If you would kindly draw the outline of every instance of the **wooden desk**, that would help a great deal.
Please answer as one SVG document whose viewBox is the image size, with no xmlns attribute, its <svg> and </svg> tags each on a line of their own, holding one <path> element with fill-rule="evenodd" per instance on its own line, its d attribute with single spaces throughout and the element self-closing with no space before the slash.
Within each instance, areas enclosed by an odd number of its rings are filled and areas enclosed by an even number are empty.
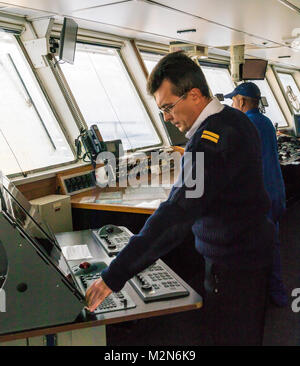
<svg viewBox="0 0 300 366">
<path fill-rule="evenodd" d="M 198 309 L 202 306 L 202 298 L 187 284 L 170 269 L 168 270 L 188 289 L 189 295 L 185 297 L 168 300 L 163 300 L 145 304 L 133 288 L 127 282 L 124 288 L 135 303 L 137 308 L 101 314 L 91 314 L 85 319 L 66 324 L 58 324 L 54 326 L 46 328 L 32 329 L 11 334 L 0 335 L 0 342 L 10 341 L 20 339 L 38 336 L 88 328 L 104 325 L 124 322 L 132 320 L 140 319 L 164 315 Z M 109 264 L 112 258 L 108 257 L 103 249 L 97 244 L 93 238 L 90 230 L 57 234 L 56 236 L 58 241 L 61 246 L 87 244 L 91 253 L 94 258 Z M 70 265 L 76 265 L 82 261 L 70 261 Z"/>
<path fill-rule="evenodd" d="M 126 212 L 151 215 L 156 209 L 156 208 L 135 207 L 135 206 L 120 204 L 122 203 L 110 204 L 101 204 L 93 202 L 89 202 L 89 198 L 96 197 L 95 199 L 100 199 L 102 190 L 96 187 L 96 189 L 76 195 L 71 197 L 71 202 L 72 208 L 82 209 L 97 210 L 103 211 Z"/>
<path fill-rule="evenodd" d="M 100 188 L 98 187 L 89 191 L 77 194 L 71 197 L 71 202 L 72 208 L 94 210 L 106 211 L 125 212 L 151 215 L 155 210 L 157 208 L 137 207 L 133 204 L 131 205 L 119 203 L 113 204 L 104 204 L 92 202 L 93 197 L 98 201 L 101 197 L 101 193 L 109 191 L 122 191 L 124 194 L 125 188 Z M 156 177 L 155 173 L 153 176 L 149 174 L 142 175 L 140 178 L 140 182 L 143 184 L 147 184 L 151 185 L 151 179 L 158 179 L 159 183 L 163 183 L 163 177 L 165 173 L 159 173 Z M 182 156 L 185 150 L 181 147 L 173 146 L 174 152 L 179 152 Z M 174 171 L 171 171 L 169 176 L 170 184 L 174 183 L 177 177 L 174 177 Z M 151 200 L 155 200 L 154 196 Z M 89 201 L 90 197 L 92 199 Z"/>
<path fill-rule="evenodd" d="M 109 192 L 120 192 L 124 194 L 126 190 L 126 187 L 116 187 L 107 187 L 103 188 L 97 187 L 91 190 L 84 192 L 71 196 L 71 202 L 72 208 L 94 210 L 106 211 L 123 212 L 143 214 L 151 215 L 155 211 L 157 207 L 138 207 L 135 205 L 141 203 L 141 198 L 134 201 L 124 201 L 124 203 L 114 203 L 110 204 L 96 203 L 95 200 L 101 200 L 101 194 Z M 168 175 L 164 182 L 161 173 L 157 178 L 161 185 L 159 188 L 165 186 L 166 180 L 170 189 L 175 180 L 173 171 L 169 178 Z M 156 187 L 151 187 L 151 179 L 149 174 L 141 180 L 142 187 L 143 186 L 149 185 L 149 190 Z M 154 192 L 154 197 L 143 199 L 142 201 L 150 202 L 158 198 Z M 165 198 L 161 200 L 167 199 L 167 192 Z"/>
</svg>

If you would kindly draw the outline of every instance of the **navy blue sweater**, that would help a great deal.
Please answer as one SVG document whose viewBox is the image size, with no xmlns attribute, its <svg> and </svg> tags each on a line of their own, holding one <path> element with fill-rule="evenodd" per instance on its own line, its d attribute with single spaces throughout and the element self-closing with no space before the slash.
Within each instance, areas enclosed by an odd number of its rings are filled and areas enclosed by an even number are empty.
<svg viewBox="0 0 300 366">
<path fill-rule="evenodd" d="M 264 188 L 262 172 L 261 147 L 260 140 L 256 129 L 245 114 L 235 109 L 226 106 L 221 112 L 210 116 L 203 122 L 188 143 L 182 161 L 182 169 L 180 174 L 184 175 L 186 168 L 186 156 L 193 156 L 191 173 L 195 178 L 197 165 L 196 152 L 204 152 L 204 192 L 201 197 L 187 198 L 187 192 L 194 190 L 185 184 L 180 187 L 173 187 L 167 201 L 162 203 L 155 212 L 148 219 L 139 234 L 133 236 L 127 246 L 123 249 L 102 274 L 105 283 L 114 291 L 119 291 L 130 278 L 147 267 L 181 243 L 191 228 L 195 236 L 196 250 L 205 257 L 225 266 L 238 269 L 260 268 L 271 263 L 271 259 L 274 237 L 274 226 L 267 218 L 267 214 L 270 208 L 270 201 Z"/>
</svg>

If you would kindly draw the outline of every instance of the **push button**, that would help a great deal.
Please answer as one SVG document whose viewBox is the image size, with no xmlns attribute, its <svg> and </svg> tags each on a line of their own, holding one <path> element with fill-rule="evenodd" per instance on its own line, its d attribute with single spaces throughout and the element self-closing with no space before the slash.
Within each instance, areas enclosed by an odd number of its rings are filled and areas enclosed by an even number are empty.
<svg viewBox="0 0 300 366">
<path fill-rule="evenodd" d="M 84 270 L 89 268 L 91 264 L 88 262 L 82 262 L 81 264 L 80 262 L 79 268 L 84 269 Z"/>
</svg>

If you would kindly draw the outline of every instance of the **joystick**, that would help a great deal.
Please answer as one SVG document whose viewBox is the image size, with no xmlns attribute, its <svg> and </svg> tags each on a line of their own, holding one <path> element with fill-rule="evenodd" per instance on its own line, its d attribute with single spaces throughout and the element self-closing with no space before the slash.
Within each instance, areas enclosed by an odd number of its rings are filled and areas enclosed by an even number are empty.
<svg viewBox="0 0 300 366">
<path fill-rule="evenodd" d="M 128 243 L 130 238 L 133 234 L 125 227 L 119 227 L 111 224 L 103 226 L 99 229 L 92 231 L 93 235 L 99 244 L 102 246 L 109 256 L 113 256 L 118 254 Z"/>
</svg>

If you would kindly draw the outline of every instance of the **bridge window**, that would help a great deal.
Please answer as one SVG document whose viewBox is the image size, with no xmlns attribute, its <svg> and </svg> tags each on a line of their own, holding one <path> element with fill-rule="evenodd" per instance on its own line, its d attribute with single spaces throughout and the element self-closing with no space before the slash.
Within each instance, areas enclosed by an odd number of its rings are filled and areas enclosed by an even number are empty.
<svg viewBox="0 0 300 366">
<path fill-rule="evenodd" d="M 149 75 L 150 75 L 153 69 L 158 62 L 163 56 L 164 55 L 152 53 L 146 52 L 141 52 L 141 55 L 144 63 L 148 71 Z"/>
<path fill-rule="evenodd" d="M 279 106 L 269 85 L 266 79 L 262 80 L 253 80 L 253 81 L 259 88 L 261 92 L 261 95 L 266 97 L 269 106 L 265 107 L 266 114 L 265 112 L 265 115 L 271 120 L 274 125 L 278 123 L 278 127 L 283 127 L 288 126 L 288 125 L 284 116 Z"/>
<path fill-rule="evenodd" d="M 201 64 L 201 68 L 204 74 L 210 89 L 213 95 L 218 94 L 226 94 L 231 92 L 235 87 L 235 86 L 230 76 L 227 66 L 212 64 L 210 66 L 208 62 Z M 149 75 L 159 60 L 163 57 L 162 55 L 143 52 L 141 52 L 141 55 L 148 71 Z M 226 99 L 222 103 L 230 105 L 232 104 L 232 100 Z"/>
<path fill-rule="evenodd" d="M 7 175 L 14 174 L 19 174 L 26 171 L 31 171 L 68 162 L 74 160 L 74 156 L 69 145 L 60 128 L 49 106 L 43 93 L 39 87 L 38 83 L 24 57 L 14 36 L 4 32 L 0 32 L 0 148 L 0 157 L 1 165 L 0 169 Z"/>
<path fill-rule="evenodd" d="M 74 65 L 66 64 L 61 65 L 62 70 L 85 120 L 89 127 L 96 123 L 104 140 L 108 140 L 121 139 L 125 150 L 131 150 L 139 148 L 157 145 L 161 143 L 159 138 L 131 80 L 124 66 L 117 49 L 105 47 L 83 44 L 77 44 Z"/>
<path fill-rule="evenodd" d="M 300 112 L 300 92 L 298 87 L 292 75 L 293 74 L 282 72 L 277 72 L 277 74 L 279 78 L 283 88 L 283 90 L 293 109 L 293 112 L 299 114 Z"/>
<path fill-rule="evenodd" d="M 211 91 L 213 95 L 220 94 L 224 95 L 229 93 L 233 91 L 235 87 L 227 67 L 211 66 L 201 65 L 202 70 L 204 74 Z M 225 99 L 223 104 L 232 105 L 232 99 Z"/>
</svg>

